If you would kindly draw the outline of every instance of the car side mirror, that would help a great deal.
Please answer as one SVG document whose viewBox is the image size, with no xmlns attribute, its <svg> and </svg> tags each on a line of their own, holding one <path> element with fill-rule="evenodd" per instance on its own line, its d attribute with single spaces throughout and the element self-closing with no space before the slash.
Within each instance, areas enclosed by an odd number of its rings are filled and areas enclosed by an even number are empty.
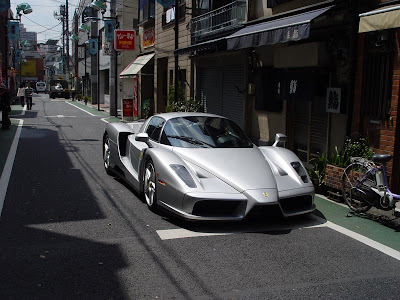
<svg viewBox="0 0 400 300">
<path fill-rule="evenodd" d="M 284 142 L 283 143 L 287 142 L 288 139 L 286 135 L 279 133 L 277 133 L 275 137 L 275 141 L 273 145 L 271 146 L 277 147 L 280 142 Z"/>
<path fill-rule="evenodd" d="M 135 140 L 137 141 L 146 143 L 149 148 L 152 148 L 153 147 L 150 142 L 149 139 L 149 137 L 147 133 L 139 133 L 135 136 Z"/>
</svg>

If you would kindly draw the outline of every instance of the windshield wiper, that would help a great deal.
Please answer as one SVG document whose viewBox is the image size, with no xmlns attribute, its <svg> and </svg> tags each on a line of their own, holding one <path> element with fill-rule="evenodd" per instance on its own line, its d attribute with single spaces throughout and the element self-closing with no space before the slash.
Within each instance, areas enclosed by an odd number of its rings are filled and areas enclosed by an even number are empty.
<svg viewBox="0 0 400 300">
<path fill-rule="evenodd" d="M 200 140 L 193 138 L 185 136 L 171 135 L 167 135 L 167 138 L 170 138 L 179 139 L 192 144 L 197 145 L 206 145 L 214 148 L 214 146 L 210 144 Z"/>
</svg>

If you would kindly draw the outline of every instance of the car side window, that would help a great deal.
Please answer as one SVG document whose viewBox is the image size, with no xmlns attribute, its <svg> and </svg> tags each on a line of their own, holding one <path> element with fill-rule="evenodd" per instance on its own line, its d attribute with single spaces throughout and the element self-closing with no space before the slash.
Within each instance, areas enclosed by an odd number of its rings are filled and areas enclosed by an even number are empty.
<svg viewBox="0 0 400 300">
<path fill-rule="evenodd" d="M 146 130 L 146 132 L 151 140 L 156 141 L 158 141 L 161 131 L 162 128 L 165 122 L 165 121 L 163 118 L 159 117 L 153 117 L 150 121 Z"/>
</svg>

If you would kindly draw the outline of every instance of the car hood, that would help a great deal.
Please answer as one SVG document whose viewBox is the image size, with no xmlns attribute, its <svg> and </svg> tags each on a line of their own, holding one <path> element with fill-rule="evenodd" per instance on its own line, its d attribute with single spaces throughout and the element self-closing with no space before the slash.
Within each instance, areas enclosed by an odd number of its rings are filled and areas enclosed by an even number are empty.
<svg viewBox="0 0 400 300">
<path fill-rule="evenodd" d="M 268 163 L 262 153 L 257 147 L 249 148 L 223 148 L 219 149 L 207 148 L 188 148 L 174 147 L 173 151 L 183 159 L 210 173 L 231 186 L 240 192 L 256 189 L 266 189 L 277 188 L 275 178 Z"/>
</svg>

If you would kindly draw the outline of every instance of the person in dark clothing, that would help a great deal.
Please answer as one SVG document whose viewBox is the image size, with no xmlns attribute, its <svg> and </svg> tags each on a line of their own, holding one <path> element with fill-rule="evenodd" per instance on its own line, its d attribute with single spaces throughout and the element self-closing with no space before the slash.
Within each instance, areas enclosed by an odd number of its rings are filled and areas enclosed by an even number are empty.
<svg viewBox="0 0 400 300">
<path fill-rule="evenodd" d="M 25 89 L 25 98 L 28 111 L 29 110 L 33 109 L 32 108 L 32 103 L 33 89 L 31 87 L 30 82 L 27 87 Z"/>
<path fill-rule="evenodd" d="M 9 113 L 11 110 L 11 97 L 6 86 L 2 83 L 0 86 L 0 97 L 1 99 L 0 104 L 0 108 L 2 112 L 2 129 L 9 129 L 11 124 L 10 118 L 9 117 Z"/>
</svg>

